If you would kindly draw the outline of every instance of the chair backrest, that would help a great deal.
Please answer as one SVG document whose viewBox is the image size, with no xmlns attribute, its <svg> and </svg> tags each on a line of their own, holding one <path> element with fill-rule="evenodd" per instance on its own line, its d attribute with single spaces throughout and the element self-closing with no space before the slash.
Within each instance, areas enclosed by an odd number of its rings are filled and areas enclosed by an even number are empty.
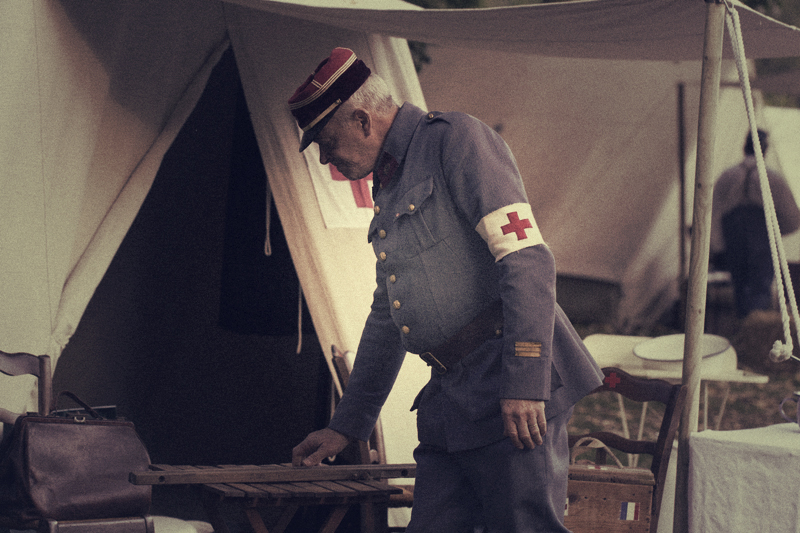
<svg viewBox="0 0 800 533">
<path fill-rule="evenodd" d="M 583 437 L 594 437 L 610 447 L 629 454 L 648 454 L 652 456 L 651 471 L 655 479 L 652 507 L 652 523 L 657 524 L 661 501 L 670 457 L 673 447 L 687 390 L 685 386 L 678 384 L 674 385 L 664 380 L 637 378 L 617 368 L 609 367 L 601 369 L 605 376 L 603 384 L 593 392 L 609 391 L 618 393 L 624 397 L 637 402 L 659 402 L 665 405 L 665 409 L 657 439 L 652 441 L 630 439 L 611 432 L 601 431 L 580 435 L 571 435 L 569 439 L 570 447 Z"/>
<path fill-rule="evenodd" d="M 31 375 L 38 377 L 38 414 L 47 415 L 52 411 L 52 380 L 51 361 L 49 356 L 45 355 L 38 356 L 26 353 L 7 353 L 0 350 L 0 372 L 10 376 Z M 3 413 L 4 421 L 9 422 L 6 417 L 16 417 L 16 414 L 0 409 Z"/>
</svg>

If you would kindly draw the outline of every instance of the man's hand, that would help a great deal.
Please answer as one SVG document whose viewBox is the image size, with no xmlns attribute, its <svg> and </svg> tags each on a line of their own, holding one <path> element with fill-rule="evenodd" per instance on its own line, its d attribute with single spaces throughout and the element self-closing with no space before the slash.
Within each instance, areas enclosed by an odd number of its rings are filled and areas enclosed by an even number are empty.
<svg viewBox="0 0 800 533">
<path fill-rule="evenodd" d="M 308 435 L 305 440 L 294 448 L 292 454 L 292 463 L 294 467 L 305 466 L 307 467 L 319 465 L 323 459 L 340 453 L 349 443 L 350 439 L 344 435 L 332 429 L 327 428 L 314 432 Z"/>
<path fill-rule="evenodd" d="M 501 399 L 501 411 L 505 429 L 504 434 L 511 439 L 517 449 L 533 448 L 543 444 L 543 438 L 546 433 L 545 402 L 541 401 L 513 399 Z"/>
</svg>

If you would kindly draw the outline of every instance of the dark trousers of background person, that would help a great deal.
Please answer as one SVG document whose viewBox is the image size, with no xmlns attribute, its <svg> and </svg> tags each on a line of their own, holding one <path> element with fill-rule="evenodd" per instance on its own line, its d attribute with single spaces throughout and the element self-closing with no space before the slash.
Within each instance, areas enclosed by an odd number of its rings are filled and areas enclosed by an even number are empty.
<svg viewBox="0 0 800 533">
<path fill-rule="evenodd" d="M 745 205 L 737 207 L 725 215 L 722 220 L 723 233 L 725 244 L 725 269 L 730 272 L 734 289 L 737 314 L 740 318 L 745 318 L 752 310 L 772 308 L 772 286 L 774 274 L 768 234 L 763 207 L 755 205 Z"/>
</svg>

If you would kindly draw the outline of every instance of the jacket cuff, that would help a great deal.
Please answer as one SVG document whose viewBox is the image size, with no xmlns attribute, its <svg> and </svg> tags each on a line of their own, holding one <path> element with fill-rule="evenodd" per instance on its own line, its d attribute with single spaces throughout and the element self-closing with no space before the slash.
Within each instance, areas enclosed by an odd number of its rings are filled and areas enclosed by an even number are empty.
<svg viewBox="0 0 800 533">
<path fill-rule="evenodd" d="M 369 404 L 352 399 L 345 395 L 342 400 L 336 408 L 334 414 L 329 423 L 328 427 L 348 437 L 357 439 L 364 442 L 368 441 L 376 424 L 380 411 Z"/>
</svg>

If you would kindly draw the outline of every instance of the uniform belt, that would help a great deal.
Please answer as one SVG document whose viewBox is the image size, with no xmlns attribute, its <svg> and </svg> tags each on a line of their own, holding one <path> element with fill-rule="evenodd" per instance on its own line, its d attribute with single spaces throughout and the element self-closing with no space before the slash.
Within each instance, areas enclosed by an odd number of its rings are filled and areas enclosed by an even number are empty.
<svg viewBox="0 0 800 533">
<path fill-rule="evenodd" d="M 445 374 L 447 370 L 486 341 L 493 338 L 498 338 L 502 336 L 503 321 L 502 300 L 497 300 L 482 311 L 456 334 L 442 344 L 431 350 L 419 354 L 420 358 L 440 374 Z"/>
</svg>

